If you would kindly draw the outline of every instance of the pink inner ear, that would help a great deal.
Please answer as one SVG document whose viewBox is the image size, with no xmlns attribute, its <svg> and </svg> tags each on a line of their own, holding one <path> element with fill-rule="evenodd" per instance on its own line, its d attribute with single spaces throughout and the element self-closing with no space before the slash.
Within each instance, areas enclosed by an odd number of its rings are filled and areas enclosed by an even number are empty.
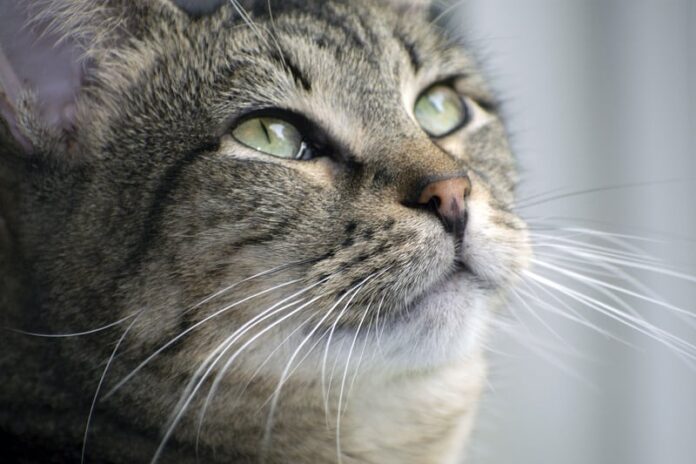
<svg viewBox="0 0 696 464">
<path fill-rule="evenodd" d="M 40 116 L 45 124 L 63 129 L 70 129 L 74 124 L 74 103 L 81 83 L 82 71 L 79 48 L 68 38 L 60 41 L 55 33 L 48 32 L 45 24 L 28 24 L 29 18 L 19 0 L 0 0 L 0 86 L 7 101 L 0 105 L 0 110 L 11 126 L 16 125 L 17 116 L 14 112 L 21 90 L 32 89 L 37 96 Z"/>
</svg>

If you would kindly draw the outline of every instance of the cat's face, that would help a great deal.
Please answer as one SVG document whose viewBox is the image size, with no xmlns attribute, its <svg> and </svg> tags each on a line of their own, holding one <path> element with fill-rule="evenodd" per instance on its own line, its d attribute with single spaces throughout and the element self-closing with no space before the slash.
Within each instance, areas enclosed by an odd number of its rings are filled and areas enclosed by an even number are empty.
<svg viewBox="0 0 696 464">
<path fill-rule="evenodd" d="M 479 339 L 493 306 L 525 265 L 529 252 L 524 224 L 513 212 L 515 167 L 495 105 L 470 57 L 421 9 L 399 10 L 366 2 L 273 2 L 270 16 L 265 3 L 252 13 L 254 25 L 245 24 L 234 7 L 226 6 L 213 15 L 195 19 L 164 7 L 142 20 L 154 22 L 114 53 L 95 52 L 95 70 L 79 99 L 72 144 L 73 161 L 52 169 L 54 161 L 39 169 L 24 196 L 34 210 L 25 243 L 44 289 L 41 298 L 51 314 L 46 325 L 52 330 L 69 330 L 132 316 L 124 355 L 130 371 L 157 349 L 167 347 L 153 362 L 159 368 L 148 372 L 148 383 L 125 383 L 120 390 L 147 397 L 141 390 L 189 376 L 227 341 L 229 346 L 211 372 L 218 373 L 231 354 L 244 347 L 230 368 L 233 375 L 250 376 L 255 370 L 275 384 L 297 349 L 296 365 L 312 349 L 317 360 L 342 363 L 358 329 L 370 352 L 379 346 L 384 355 L 373 366 L 417 370 L 456 361 L 478 351 Z M 299 381 L 317 382 L 310 367 Z M 176 388 L 169 397 L 179 400 Z"/>
<path fill-rule="evenodd" d="M 300 10 L 275 8 L 273 22 L 259 14 L 254 29 L 239 24 L 191 25 L 160 40 L 171 41 L 167 52 L 153 57 L 128 78 L 128 88 L 114 92 L 113 105 L 118 110 L 102 128 L 99 163 L 93 168 L 112 190 L 104 202 L 106 212 L 123 196 L 139 197 L 138 214 L 144 221 L 134 238 L 138 252 L 126 256 L 130 275 L 147 280 L 125 306 L 132 310 L 141 301 L 162 299 L 167 304 L 142 315 L 142 323 L 164 334 L 170 328 L 161 324 L 163 310 L 178 331 L 182 317 L 190 324 L 239 299 L 282 283 L 298 281 L 240 304 L 200 330 L 226 334 L 285 297 L 302 290 L 295 300 L 303 302 L 322 296 L 298 314 L 309 319 L 306 329 L 331 327 L 340 313 L 339 328 L 356 328 L 369 304 L 369 319 L 378 309 L 387 334 L 400 334 L 394 349 L 432 354 L 434 340 L 447 354 L 461 354 L 451 346 L 474 335 L 464 328 L 474 314 L 504 287 L 525 262 L 525 237 L 520 221 L 510 211 L 514 181 L 514 168 L 501 125 L 470 59 L 423 16 L 401 20 L 395 15 L 365 5 L 322 4 Z M 247 147 L 234 131 L 251 118 L 264 116 L 285 120 L 315 152 L 310 160 L 289 159 Z M 417 99 L 436 83 L 452 89 L 462 100 L 466 121 L 445 137 L 430 137 L 414 114 Z M 426 185 L 436 180 L 467 175 L 472 189 L 464 200 L 468 219 L 465 229 L 447 230 L 437 212 L 416 203 Z M 282 269 L 247 282 L 184 316 L 182 310 L 220 289 L 256 274 L 278 268 Z M 201 44 L 197 27 L 216 39 Z M 336 17 L 351 18 L 336 26 Z M 124 189 L 124 177 L 135 184 Z M 293 308 L 279 312 L 272 320 Z"/>
</svg>

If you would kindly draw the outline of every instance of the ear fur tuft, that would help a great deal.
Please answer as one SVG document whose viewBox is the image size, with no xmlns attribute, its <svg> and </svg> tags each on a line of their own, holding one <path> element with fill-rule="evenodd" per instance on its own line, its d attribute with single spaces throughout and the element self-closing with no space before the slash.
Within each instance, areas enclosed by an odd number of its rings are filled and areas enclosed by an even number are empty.
<svg viewBox="0 0 696 464">
<path fill-rule="evenodd" d="M 82 85 L 92 68 L 99 66 L 100 60 L 127 43 L 144 35 L 158 21 L 174 16 L 186 17 L 172 4 L 163 0 L 0 0 L 0 113 L 14 138 L 28 152 L 67 150 L 70 145 L 70 138 L 75 129 L 76 109 Z"/>
</svg>

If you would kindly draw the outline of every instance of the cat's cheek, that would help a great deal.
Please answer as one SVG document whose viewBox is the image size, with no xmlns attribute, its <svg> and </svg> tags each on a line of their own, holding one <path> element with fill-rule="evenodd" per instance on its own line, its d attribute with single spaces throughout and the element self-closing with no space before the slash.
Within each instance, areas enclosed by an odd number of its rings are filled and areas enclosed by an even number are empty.
<svg viewBox="0 0 696 464">
<path fill-rule="evenodd" d="M 329 187 L 335 185 L 335 180 L 340 171 L 340 166 L 333 160 L 327 157 L 321 157 L 308 162 L 294 162 L 293 167 L 302 173 L 312 183 L 325 187 Z"/>
</svg>

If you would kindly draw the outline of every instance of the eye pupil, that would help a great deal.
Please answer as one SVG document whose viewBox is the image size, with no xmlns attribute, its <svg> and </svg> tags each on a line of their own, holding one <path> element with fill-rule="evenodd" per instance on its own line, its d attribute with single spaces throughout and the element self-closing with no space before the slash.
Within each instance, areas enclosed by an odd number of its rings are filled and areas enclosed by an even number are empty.
<svg viewBox="0 0 696 464">
<path fill-rule="evenodd" d="M 268 133 L 268 129 L 262 119 L 259 119 L 258 121 L 260 126 L 266 137 L 267 141 L 269 144 L 271 143 L 270 134 Z"/>
</svg>

